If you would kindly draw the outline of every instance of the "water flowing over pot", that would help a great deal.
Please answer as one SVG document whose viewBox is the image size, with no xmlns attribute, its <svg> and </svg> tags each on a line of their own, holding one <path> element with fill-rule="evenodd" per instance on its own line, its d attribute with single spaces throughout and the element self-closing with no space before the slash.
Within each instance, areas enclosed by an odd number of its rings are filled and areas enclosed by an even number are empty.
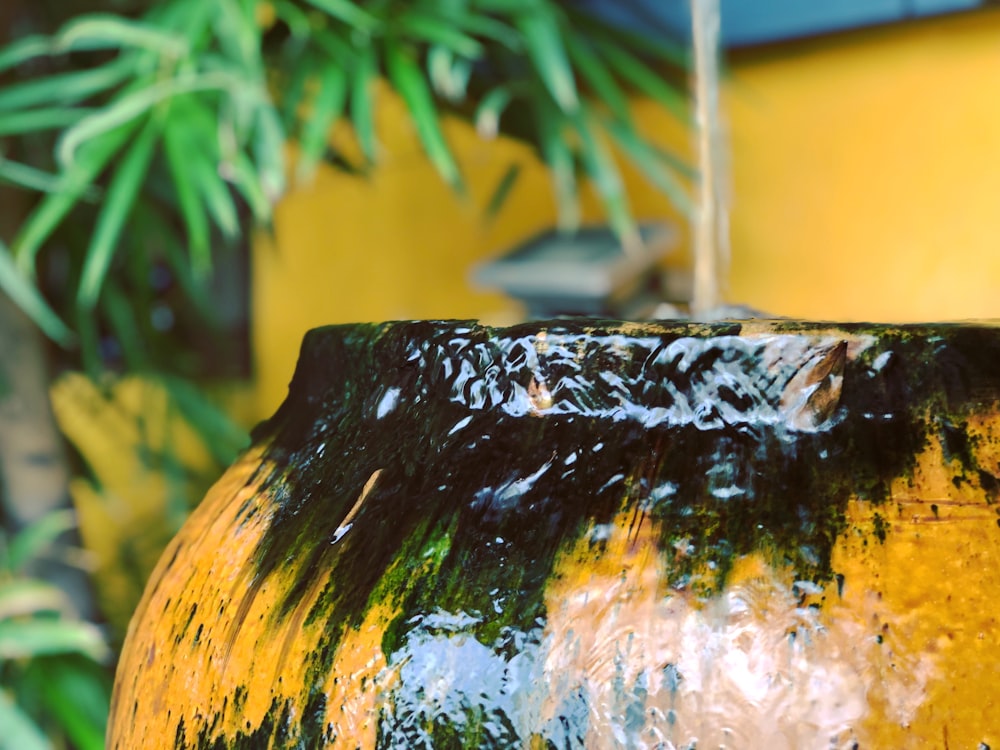
<svg viewBox="0 0 1000 750">
<path fill-rule="evenodd" d="M 571 319 L 495 329 L 468 322 L 406 322 L 328 327 L 308 333 L 286 403 L 254 434 L 254 444 L 219 482 L 164 553 L 132 622 L 117 676 L 109 737 L 110 748 L 805 748 L 1000 747 L 994 686 L 1000 673 L 1000 639 L 995 604 L 1000 596 L 1000 328 L 989 325 L 841 326 L 784 321 L 643 324 Z"/>
</svg>

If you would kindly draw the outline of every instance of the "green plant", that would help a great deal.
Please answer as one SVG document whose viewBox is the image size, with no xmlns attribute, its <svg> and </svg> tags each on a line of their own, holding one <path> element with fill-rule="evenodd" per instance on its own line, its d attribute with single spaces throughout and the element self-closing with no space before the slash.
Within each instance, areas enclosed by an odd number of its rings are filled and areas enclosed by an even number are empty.
<svg viewBox="0 0 1000 750">
<path fill-rule="evenodd" d="M 615 28 L 568 3 L 555 0 L 444 0 L 356 2 L 351 0 L 170 0 L 118 13 L 75 13 L 52 33 L 23 36 L 0 48 L 0 145 L 0 179 L 38 196 L 14 235 L 0 249 L 0 286 L 53 338 L 67 345 L 79 338 L 83 352 L 98 360 L 101 331 L 112 330 L 130 364 L 148 363 L 157 333 L 148 321 L 150 267 L 165 264 L 200 312 L 209 314 L 205 291 L 218 247 L 241 236 L 250 222 L 265 226 L 286 184 L 285 143 L 292 139 L 299 147 L 295 176 L 307 179 L 321 158 L 362 173 L 379 159 L 374 118 L 376 81 L 383 78 L 404 100 L 427 155 L 443 178 L 461 192 L 464 178 L 439 126 L 443 111 L 471 118 L 485 137 L 505 132 L 533 143 L 551 171 L 563 229 L 578 225 L 578 175 L 592 182 L 616 231 L 629 243 L 637 239 L 614 152 L 637 164 L 656 187 L 684 207 L 683 167 L 640 135 L 628 112 L 627 93 L 634 89 L 686 118 L 685 97 L 662 74 L 683 66 L 683 52 L 667 42 Z M 334 122 L 348 120 L 362 155 L 360 164 L 330 150 L 328 135 Z M 491 206 L 498 205 L 517 177 L 513 167 L 499 184 Z"/>
<path fill-rule="evenodd" d="M 29 574 L 29 566 L 41 558 L 54 540 L 74 525 L 72 513 L 57 511 L 14 536 L 0 532 L 0 726 L 5 727 L 0 740 L 0 750 L 47 750 L 70 743 L 79 750 L 99 750 L 103 748 L 105 722 L 109 704 L 110 680 L 106 665 L 111 651 L 98 627 L 74 616 L 63 592 L 58 588 Z"/>
</svg>

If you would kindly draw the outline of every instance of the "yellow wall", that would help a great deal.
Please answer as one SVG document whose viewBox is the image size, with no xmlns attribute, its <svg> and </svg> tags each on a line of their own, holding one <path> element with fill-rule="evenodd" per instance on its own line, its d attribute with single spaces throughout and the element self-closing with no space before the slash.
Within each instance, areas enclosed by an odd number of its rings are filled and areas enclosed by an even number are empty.
<svg viewBox="0 0 1000 750">
<path fill-rule="evenodd" d="M 789 316 L 905 321 L 1000 316 L 1000 70 L 1000 12 L 992 10 L 794 44 L 737 61 L 724 103 L 731 124 L 734 195 L 730 297 Z"/>
<path fill-rule="evenodd" d="M 732 262 L 727 298 L 783 315 L 830 319 L 916 320 L 1000 316 L 1000 122 L 1000 11 L 992 10 L 781 45 L 736 57 L 722 95 L 732 149 Z M 278 207 L 275 242 L 259 242 L 254 267 L 254 325 L 260 416 L 270 413 L 283 397 L 303 332 L 313 326 L 347 321 L 423 317 L 477 317 L 496 324 L 514 321 L 521 312 L 512 302 L 468 286 L 470 266 L 554 222 L 554 211 L 547 176 L 525 148 L 508 142 L 482 142 L 464 123 L 451 123 L 448 132 L 471 186 L 468 198 L 456 198 L 427 164 L 397 101 L 383 94 L 380 125 L 384 148 L 381 166 L 367 181 L 321 170 L 313 183 L 296 190 Z M 636 114 L 646 132 L 676 150 L 687 152 L 691 135 L 646 102 L 635 102 Z M 488 225 L 481 216 L 490 192 L 512 159 L 526 166 L 500 217 Z M 626 175 L 636 213 L 643 217 L 677 216 L 634 173 Z M 588 214 L 595 216 L 593 199 L 587 198 Z"/>
</svg>

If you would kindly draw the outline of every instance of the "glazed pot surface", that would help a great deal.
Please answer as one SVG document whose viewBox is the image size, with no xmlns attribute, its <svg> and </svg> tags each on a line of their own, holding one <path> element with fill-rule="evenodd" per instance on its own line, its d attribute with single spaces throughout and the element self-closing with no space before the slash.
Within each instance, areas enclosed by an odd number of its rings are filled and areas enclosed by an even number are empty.
<svg viewBox="0 0 1000 750">
<path fill-rule="evenodd" d="M 1000 435 L 1000 329 L 991 325 L 843 326 L 782 321 L 635 324 L 600 321 L 553 321 L 497 330 L 467 322 L 435 321 L 328 327 L 308 334 L 286 403 L 255 432 L 254 445 L 212 491 L 165 552 L 131 625 L 116 680 L 109 748 L 379 748 L 1000 747 L 993 685 L 1000 674 L 1000 638 L 993 605 L 1000 593 Z"/>
</svg>

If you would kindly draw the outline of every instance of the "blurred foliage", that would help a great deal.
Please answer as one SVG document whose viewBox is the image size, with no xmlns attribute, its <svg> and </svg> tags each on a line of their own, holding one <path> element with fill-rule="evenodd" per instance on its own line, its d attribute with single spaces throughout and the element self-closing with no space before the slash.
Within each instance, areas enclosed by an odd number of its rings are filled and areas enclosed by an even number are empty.
<svg viewBox="0 0 1000 750">
<path fill-rule="evenodd" d="M 31 563 L 44 556 L 54 541 L 74 525 L 73 513 L 66 511 L 52 514 L 12 537 L 0 530 L 0 728 L 0 750 L 44 750 L 72 746 L 81 750 L 102 750 L 112 682 L 106 666 L 111 654 L 103 633 L 94 625 L 76 618 L 63 592 L 51 584 L 31 577 L 25 572 Z"/>
<path fill-rule="evenodd" d="M 113 639 L 119 642 L 162 550 L 189 513 L 222 472 L 248 443 L 248 437 L 208 397 L 189 383 L 170 376 L 116 377 L 99 384 L 82 373 L 70 372 L 60 377 L 52 387 L 52 404 L 61 429 L 78 451 L 91 476 L 77 476 L 69 487 L 78 514 L 81 540 L 94 558 L 93 579 L 99 604 L 111 628 Z"/>
<path fill-rule="evenodd" d="M 503 132 L 531 142 L 550 169 L 563 229 L 578 225 L 577 193 L 580 176 L 593 184 L 617 233 L 627 242 L 638 242 L 615 154 L 630 160 L 679 206 L 687 206 L 677 161 L 640 136 L 630 116 L 626 94 L 637 91 L 686 119 L 685 97 L 663 74 L 682 70 L 685 55 L 672 44 L 617 28 L 569 3 L 555 0 L 214 0 L 168 0 L 114 12 L 82 12 L 82 3 L 50 33 L 25 33 L 0 49 L 0 180 L 40 196 L 19 229 L 0 249 L 0 285 L 54 339 L 67 345 L 77 341 L 94 365 L 100 362 L 102 335 L 111 330 L 129 367 L 152 363 L 176 372 L 175 351 L 147 344 L 161 338 L 150 313 L 152 278 L 158 265 L 166 268 L 204 319 L 212 319 L 208 281 L 220 249 L 240 238 L 248 223 L 267 226 L 273 204 L 286 188 L 286 141 L 298 144 L 294 175 L 307 179 L 322 158 L 361 174 L 379 160 L 375 115 L 377 82 L 383 79 L 403 100 L 428 157 L 446 182 L 463 191 L 462 172 L 443 135 L 440 121 L 445 111 L 472 118 L 484 138 Z M 351 126 L 360 160 L 330 149 L 329 133 L 338 120 Z M 493 211 L 517 179 L 512 170 L 497 187 Z"/>
</svg>

